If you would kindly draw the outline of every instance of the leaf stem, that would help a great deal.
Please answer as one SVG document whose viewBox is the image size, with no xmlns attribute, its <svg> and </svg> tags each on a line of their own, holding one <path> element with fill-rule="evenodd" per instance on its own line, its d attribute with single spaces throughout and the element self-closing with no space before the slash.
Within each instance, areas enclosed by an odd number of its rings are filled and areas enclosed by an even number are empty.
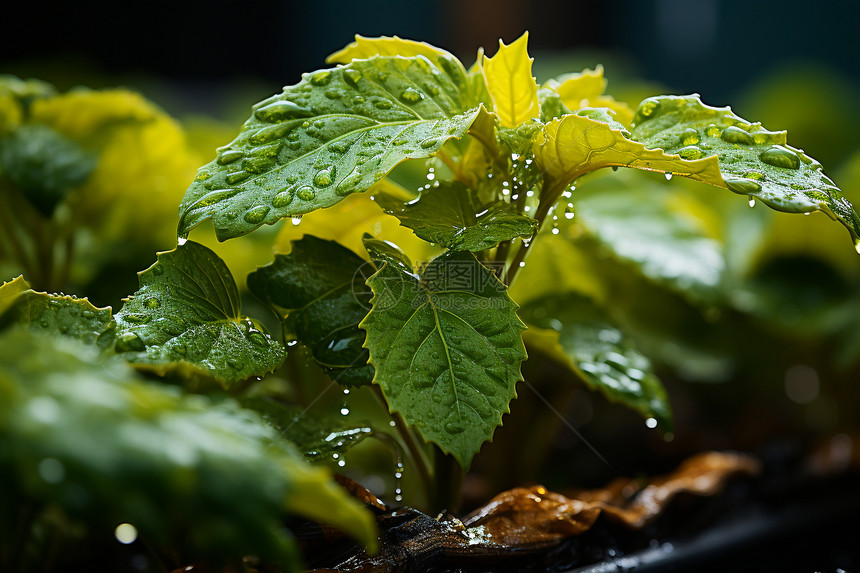
<svg viewBox="0 0 860 573">
<path fill-rule="evenodd" d="M 453 513 L 458 510 L 460 503 L 462 483 L 464 471 L 453 457 L 442 452 L 440 448 L 434 446 L 434 473 L 435 481 L 433 495 L 430 501 L 430 507 L 433 512 L 449 511 Z"/>
<path fill-rule="evenodd" d="M 512 262 L 505 275 L 506 285 L 509 286 L 513 284 L 514 279 L 526 258 L 533 240 L 537 238 L 546 220 L 548 213 L 558 200 L 561 195 L 561 191 L 550 186 L 549 192 L 545 195 L 541 193 L 539 203 L 534 217 L 538 224 L 536 231 L 528 241 L 523 241 L 523 243 L 517 251 Z"/>
</svg>

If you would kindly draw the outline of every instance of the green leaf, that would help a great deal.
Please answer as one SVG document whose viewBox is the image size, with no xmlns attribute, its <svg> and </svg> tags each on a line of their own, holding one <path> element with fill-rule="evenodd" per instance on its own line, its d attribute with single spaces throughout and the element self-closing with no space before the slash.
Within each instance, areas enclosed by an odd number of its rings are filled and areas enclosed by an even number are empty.
<svg viewBox="0 0 860 573">
<path fill-rule="evenodd" d="M 525 305 L 519 312 L 528 324 L 547 330 L 541 332 L 527 331 L 524 336 L 529 343 L 542 347 L 566 365 L 590 387 L 599 390 L 611 401 L 620 403 L 638 412 L 645 418 L 653 418 L 666 431 L 672 430 L 672 415 L 665 389 L 652 370 L 651 362 L 634 348 L 627 336 L 588 298 L 571 293 L 562 295 L 552 295 Z"/>
<path fill-rule="evenodd" d="M 288 405 L 260 396 L 242 399 L 242 406 L 260 413 L 265 421 L 285 439 L 295 445 L 309 462 L 332 461 L 335 454 L 339 457 L 345 452 L 362 441 L 372 433 L 371 428 L 364 425 L 346 424 L 342 418 L 338 419 L 333 417 L 323 418 L 307 415 L 300 406 Z"/>
<path fill-rule="evenodd" d="M 438 445 L 443 452 L 452 454 L 465 469 L 483 444 L 490 439 L 516 394 L 515 385 L 521 379 L 520 364 L 526 357 L 520 333 L 525 327 L 515 314 L 516 304 L 508 297 L 504 285 L 469 252 L 448 252 L 431 261 L 419 277 L 403 255 L 389 244 L 368 238 L 366 245 L 371 256 L 381 269 L 367 281 L 374 293 L 372 310 L 359 326 L 368 332 L 365 345 L 370 351 L 370 361 L 376 369 L 374 383 L 379 385 L 392 411 L 400 412 L 407 424 L 416 428 L 424 439 Z"/>
<path fill-rule="evenodd" d="M 605 177 L 579 186 L 573 196 L 576 216 L 573 221 L 615 257 L 633 267 L 650 280 L 668 287 L 693 301 L 709 304 L 716 304 L 723 296 L 723 279 L 726 269 L 726 262 L 722 244 L 707 232 L 702 221 L 690 211 L 680 195 L 663 183 L 651 181 L 637 173 L 631 173 L 626 176 Z"/>
<path fill-rule="evenodd" d="M 0 173 L 15 188 L 45 217 L 50 217 L 56 207 L 67 195 L 73 189 L 84 183 L 96 166 L 97 160 L 95 156 L 50 128 L 40 125 L 24 125 L 0 140 Z"/>
<path fill-rule="evenodd" d="M 643 100 L 635 114 L 632 138 L 650 147 L 658 147 L 669 153 L 691 159 L 718 156 L 720 176 L 712 174 L 703 181 L 761 201 L 775 210 L 794 213 L 822 211 L 845 226 L 849 231 L 856 247 L 860 253 L 860 219 L 851 204 L 823 172 L 821 165 L 802 151 L 786 145 L 786 132 L 769 132 L 758 123 L 752 123 L 737 116 L 728 108 L 716 108 L 705 105 L 696 95 L 686 96 L 662 96 Z"/>
<path fill-rule="evenodd" d="M 209 249 L 197 243 L 187 242 L 171 251 L 159 253 L 157 263 L 139 275 L 140 289 L 130 297 L 116 316 L 117 328 L 116 350 L 136 367 L 162 374 L 169 372 L 210 376 L 226 386 L 253 376 L 261 376 L 278 368 L 284 360 L 284 349 L 255 323 L 240 314 L 240 300 L 236 285 L 226 265 Z"/>
<path fill-rule="evenodd" d="M 69 338 L 50 337 L 17 329 L 0 333 L 0 430 L 5 444 L 0 450 L 1 498 L 8 494 L 16 505 L 27 499 L 55 504 L 93 529 L 93 535 L 108 536 L 117 523 L 132 523 L 158 551 L 188 550 L 197 557 L 232 559 L 248 554 L 285 561 L 288 571 L 298 571 L 296 546 L 282 526 L 284 514 L 293 513 L 337 527 L 371 545 L 375 545 L 375 525 L 369 513 L 334 484 L 327 471 L 309 465 L 254 413 L 227 401 L 214 405 L 202 396 L 181 396 L 177 388 L 143 381 L 120 359 L 99 357 L 94 349 Z"/>
<path fill-rule="evenodd" d="M 112 312 L 110 307 L 98 308 L 94 306 L 85 298 L 26 290 L 18 295 L 9 305 L 9 311 L 4 315 L 0 324 L 10 322 L 29 325 L 32 330 L 76 338 L 87 344 L 97 344 L 102 347 L 110 346 L 114 339 Z M 2 306 L 3 292 L 0 290 L 0 306 Z"/>
<path fill-rule="evenodd" d="M 373 377 L 373 367 L 368 364 L 368 351 L 362 347 L 365 335 L 357 326 L 370 309 L 370 292 L 364 281 L 375 271 L 372 265 L 336 242 L 307 235 L 302 239 L 293 242 L 289 255 L 276 255 L 273 263 L 259 268 L 248 276 L 248 288 L 257 296 L 269 304 L 284 322 L 287 331 L 310 349 L 314 358 L 337 383 L 354 386 L 369 384 Z"/>
<path fill-rule="evenodd" d="M 502 242 L 518 237 L 531 237 L 538 227 L 537 220 L 519 214 L 510 204 L 502 201 L 483 203 L 476 192 L 457 182 L 440 182 L 438 186 L 422 194 L 420 199 L 405 204 L 391 197 L 381 196 L 376 199 L 384 209 L 399 219 L 402 225 L 412 229 L 418 237 L 432 243 L 436 243 L 450 250 L 478 252 L 495 246 Z"/>
<path fill-rule="evenodd" d="M 29 283 L 21 275 L 0 285 L 0 316 L 2 316 L 13 304 L 20 294 L 30 289 Z"/>
<path fill-rule="evenodd" d="M 432 157 L 448 139 L 463 137 L 479 112 L 479 103 L 472 102 L 462 67 L 437 64 L 420 55 L 407 58 L 378 56 L 367 60 L 356 60 L 345 66 L 305 74 L 301 82 L 254 106 L 254 112 L 235 141 L 220 150 L 218 158 L 202 168 L 181 203 L 179 234 L 185 236 L 192 228 L 211 217 L 219 241 L 247 233 L 264 224 L 272 224 L 285 217 L 296 216 L 336 204 L 346 195 L 365 191 L 404 159 Z"/>
</svg>

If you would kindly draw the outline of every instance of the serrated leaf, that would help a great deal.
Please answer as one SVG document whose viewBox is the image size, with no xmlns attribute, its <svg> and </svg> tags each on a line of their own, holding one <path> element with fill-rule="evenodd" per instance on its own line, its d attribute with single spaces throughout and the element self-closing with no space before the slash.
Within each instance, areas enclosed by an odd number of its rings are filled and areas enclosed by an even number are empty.
<svg viewBox="0 0 860 573">
<path fill-rule="evenodd" d="M 399 219 L 402 225 L 412 229 L 418 237 L 432 243 L 436 243 L 450 250 L 477 252 L 494 247 L 500 243 L 518 237 L 531 237 L 538 227 L 537 220 L 519 214 L 510 204 L 500 201 L 484 204 L 476 192 L 457 182 L 440 182 L 439 186 L 423 193 L 419 199 L 405 204 L 393 198 L 380 197 L 376 200 L 384 209 Z"/>
<path fill-rule="evenodd" d="M 211 218 L 220 241 L 249 232 L 263 224 L 272 224 L 285 217 L 296 216 L 336 204 L 346 195 L 366 191 L 402 160 L 434 156 L 448 139 L 463 137 L 477 115 L 480 105 L 472 102 L 461 69 L 442 67 L 421 56 L 408 58 L 378 56 L 368 60 L 356 60 L 347 65 L 303 75 L 302 82 L 254 106 L 254 115 L 247 121 L 238 137 L 222 150 L 218 158 L 202 168 L 181 202 L 179 233 L 184 236 L 195 226 Z"/>
<path fill-rule="evenodd" d="M 181 396 L 176 388 L 141 380 L 122 360 L 100 358 L 92 348 L 70 339 L 44 336 L 21 329 L 0 333 L 0 432 L 5 437 L 0 457 L 5 490 L 17 504 L 23 499 L 54 503 L 92 528 L 93 536 L 109 534 L 118 523 L 130 522 L 160 551 L 186 550 L 199 557 L 236 559 L 236 555 L 256 554 L 268 559 L 283 559 L 289 570 L 300 570 L 295 546 L 281 524 L 285 513 L 294 513 L 340 528 L 371 545 L 375 545 L 375 526 L 369 513 L 334 484 L 328 471 L 309 465 L 253 412 L 241 409 L 230 400 L 214 405 L 201 396 Z"/>
<path fill-rule="evenodd" d="M 672 430 L 672 413 L 664 387 L 653 371 L 650 360 L 636 350 L 627 336 L 588 298 L 570 293 L 562 295 L 552 295 L 532 302 L 521 308 L 520 314 L 527 323 L 544 330 L 535 332 L 530 328 L 524 335 L 526 341 L 543 349 L 566 365 L 591 388 L 599 390 L 611 401 L 620 403 L 637 411 L 645 418 L 654 418 L 665 431 Z"/>
<path fill-rule="evenodd" d="M 88 299 L 69 295 L 55 294 L 26 290 L 18 294 L 14 299 L 9 301 L 8 310 L 0 322 L 5 323 L 10 322 L 28 325 L 31 330 L 75 338 L 87 344 L 108 347 L 113 341 L 113 323 L 111 307 L 98 308 L 91 304 Z M 3 307 L 3 290 L 0 290 L 0 315 Z"/>
<path fill-rule="evenodd" d="M 260 413 L 264 420 L 285 439 L 295 445 L 308 461 L 315 462 L 332 461 L 334 453 L 339 456 L 371 435 L 372 429 L 366 425 L 347 424 L 342 418 L 338 419 L 333 417 L 323 418 L 316 416 L 305 415 L 304 409 L 298 406 L 285 404 L 260 396 L 242 399 L 242 406 Z"/>
<path fill-rule="evenodd" d="M 508 46 L 500 39 L 498 52 L 491 58 L 483 57 L 483 69 L 486 85 L 494 105 L 493 110 L 498 116 L 503 127 L 514 128 L 531 119 L 539 117 L 539 108 L 536 79 L 532 76 L 532 59 L 527 51 L 528 31 Z"/>
<path fill-rule="evenodd" d="M 658 149 L 649 149 L 644 144 L 630 140 L 625 135 L 627 131 L 617 124 L 613 125 L 600 120 L 574 114 L 564 116 L 547 124 L 542 132 L 537 134 L 534 147 L 535 159 L 539 167 L 545 171 L 545 188 L 558 193 L 578 178 L 588 172 L 607 167 L 627 167 L 646 170 L 667 172 L 705 182 L 720 178 L 717 158 L 686 160 L 676 155 L 669 155 Z"/>
<path fill-rule="evenodd" d="M 860 252 L 860 218 L 849 201 L 823 172 L 822 165 L 798 149 L 786 145 L 786 131 L 771 132 L 734 114 L 730 108 L 707 107 L 696 95 L 686 96 L 663 96 L 646 99 L 640 105 L 634 118 L 633 138 L 649 146 L 662 148 L 665 152 L 691 158 L 718 157 L 720 174 L 709 171 L 700 180 L 761 201 L 775 210 L 794 213 L 806 213 L 817 210 L 825 213 L 848 228 L 856 247 Z"/>
<path fill-rule="evenodd" d="M 225 264 L 208 248 L 190 241 L 170 251 L 158 253 L 158 260 L 153 266 L 139 274 L 140 289 L 131 296 L 116 315 L 117 331 L 116 350 L 136 367 L 162 374 L 169 372 L 209 376 L 226 386 L 253 376 L 261 376 L 278 368 L 284 360 L 284 349 L 255 323 L 241 314 L 239 294 L 235 283 Z"/>
<path fill-rule="evenodd" d="M 422 56 L 435 63 L 439 64 L 441 60 L 445 59 L 454 67 L 459 67 L 465 76 L 466 71 L 461 62 L 448 52 L 431 44 L 401 38 L 396 35 L 392 37 L 382 36 L 373 38 L 361 36 L 357 34 L 354 41 L 343 49 L 327 57 L 326 63 L 347 64 L 356 59 L 368 59 L 375 56 L 394 56 L 409 57 Z"/>
<path fill-rule="evenodd" d="M 51 217 L 56 207 L 68 194 L 71 190 L 81 185 L 90 175 L 95 167 L 97 160 L 96 156 L 52 129 L 42 125 L 24 125 L 0 140 L 0 176 L 16 189 L 45 217 Z"/>
<path fill-rule="evenodd" d="M 362 346 L 365 337 L 358 325 L 370 308 L 371 294 L 364 281 L 376 270 L 372 265 L 338 243 L 307 235 L 303 239 L 293 242 L 290 255 L 276 255 L 273 263 L 259 268 L 248 276 L 248 288 L 258 297 L 272 306 L 284 323 L 288 332 L 310 349 L 314 358 L 335 381 L 344 385 L 358 386 L 370 383 L 373 377 L 373 367 L 368 364 L 368 352 Z"/>
<path fill-rule="evenodd" d="M 516 394 L 515 385 L 521 379 L 520 364 L 526 357 L 520 334 L 524 327 L 515 314 L 516 305 L 507 295 L 504 285 L 469 252 L 448 252 L 430 262 L 420 276 L 413 273 L 409 262 L 391 245 L 368 238 L 366 242 L 369 253 L 381 269 L 367 281 L 374 294 L 371 311 L 359 326 L 368 332 L 365 345 L 370 351 L 370 361 L 377 371 L 373 382 L 379 385 L 392 411 L 400 412 L 407 424 L 416 428 L 424 439 L 438 445 L 443 452 L 452 454 L 465 469 L 484 442 L 489 441 Z"/>
<path fill-rule="evenodd" d="M 2 316 L 14 303 L 21 293 L 29 290 L 30 286 L 28 282 L 21 275 L 11 280 L 4 282 L 0 287 L 0 316 Z"/>
</svg>

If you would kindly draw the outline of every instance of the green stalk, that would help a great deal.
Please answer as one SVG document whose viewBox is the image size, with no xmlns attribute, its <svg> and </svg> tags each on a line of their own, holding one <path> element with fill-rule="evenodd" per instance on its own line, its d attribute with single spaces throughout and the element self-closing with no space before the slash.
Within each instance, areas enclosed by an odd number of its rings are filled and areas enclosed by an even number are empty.
<svg viewBox="0 0 860 573">
<path fill-rule="evenodd" d="M 446 510 L 454 513 L 458 511 L 461 499 L 461 493 L 464 470 L 453 457 L 442 452 L 438 447 L 434 446 L 434 472 L 435 480 L 433 493 L 429 503 L 432 513 L 438 513 Z"/>
</svg>

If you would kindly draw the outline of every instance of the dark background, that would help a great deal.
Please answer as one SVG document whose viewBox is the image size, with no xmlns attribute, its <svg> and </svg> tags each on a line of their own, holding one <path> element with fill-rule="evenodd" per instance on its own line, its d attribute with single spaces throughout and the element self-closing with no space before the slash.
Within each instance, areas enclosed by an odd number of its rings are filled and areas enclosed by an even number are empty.
<svg viewBox="0 0 860 573">
<path fill-rule="evenodd" d="M 165 2 L 161 0 L 133 3 L 42 2 L 19 0 L 5 2 L 0 13 L 0 72 L 52 80 L 61 90 L 83 82 L 96 87 L 121 84 L 140 89 L 175 113 L 216 110 L 220 91 L 243 86 L 264 96 L 298 80 L 301 72 L 323 67 L 325 56 L 349 43 L 355 33 L 372 36 L 393 35 L 427 41 L 450 50 L 470 65 L 479 45 L 493 54 L 499 37 L 510 42 L 529 29 L 531 55 L 570 50 L 592 55 L 588 66 L 609 56 L 623 60 L 639 77 L 679 93 L 698 92 L 710 103 L 723 106 L 743 86 L 765 73 L 799 61 L 808 61 L 857 82 L 860 68 L 860 3 L 855 0 L 790 1 L 720 0 L 611 0 L 602 2 L 503 0 L 382 0 L 365 2 L 350 0 Z M 183 93 L 176 101 L 160 101 L 158 90 Z"/>
</svg>

